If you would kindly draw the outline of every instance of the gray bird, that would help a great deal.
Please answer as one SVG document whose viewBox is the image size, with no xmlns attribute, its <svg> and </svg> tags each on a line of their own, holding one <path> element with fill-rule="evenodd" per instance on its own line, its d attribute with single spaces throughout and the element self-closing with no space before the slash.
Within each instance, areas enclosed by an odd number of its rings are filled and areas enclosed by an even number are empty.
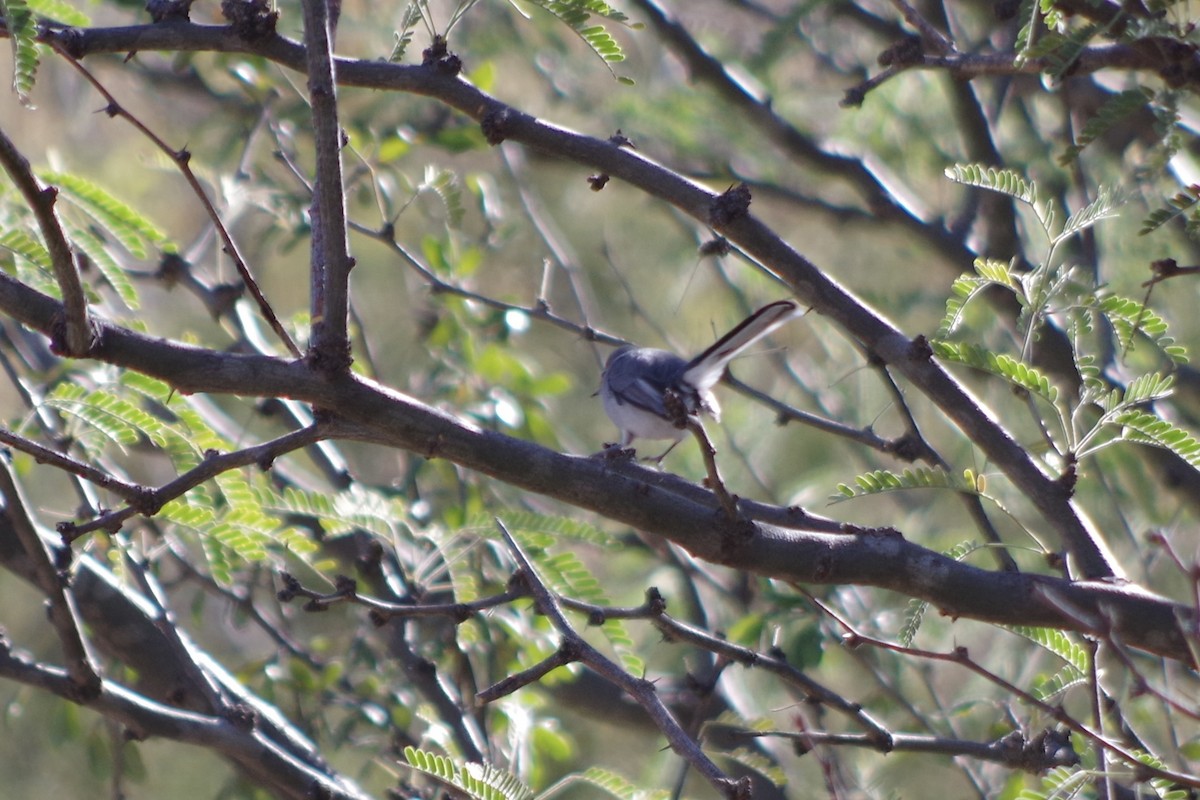
<svg viewBox="0 0 1200 800">
<path fill-rule="evenodd" d="M 607 360 L 601 379 L 600 393 L 606 413 L 622 432 L 621 447 L 627 447 L 636 438 L 674 440 L 670 447 L 654 460 L 659 461 L 682 439 L 686 431 L 676 426 L 675 416 L 669 412 L 664 397 L 668 390 L 678 398 L 689 416 L 706 413 L 719 420 L 720 406 L 711 389 L 721 378 L 729 362 L 745 349 L 793 317 L 799 316 L 797 304 L 791 301 L 777 301 L 759 309 L 693 359 L 687 360 L 662 349 L 624 346 L 613 352 Z"/>
</svg>

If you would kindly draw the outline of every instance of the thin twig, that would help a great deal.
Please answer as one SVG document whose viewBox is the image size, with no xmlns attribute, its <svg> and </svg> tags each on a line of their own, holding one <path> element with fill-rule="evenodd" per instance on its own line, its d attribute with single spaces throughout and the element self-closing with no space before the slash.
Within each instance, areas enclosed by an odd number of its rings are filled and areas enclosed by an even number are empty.
<svg viewBox="0 0 1200 800">
<path fill-rule="evenodd" d="M 103 514 L 83 525 L 69 522 L 59 523 L 58 530 L 67 545 L 90 532 L 97 530 L 117 531 L 125 521 L 138 514 L 153 516 L 168 502 L 216 476 L 233 469 L 250 465 L 258 465 L 265 469 L 278 457 L 294 450 L 306 447 L 327 435 L 320 424 L 315 424 L 259 445 L 223 454 L 209 450 L 199 465 L 157 489 L 143 488 L 131 502 L 123 508 Z"/>
<path fill-rule="evenodd" d="M 191 154 L 186 148 L 178 150 L 174 149 L 116 100 L 103 84 L 59 43 L 52 40 L 53 49 L 82 75 L 106 100 L 105 113 L 110 117 L 119 116 L 128 122 L 167 156 L 176 166 L 204 208 L 222 241 L 225 252 L 232 260 L 236 269 L 257 303 L 260 312 L 292 356 L 299 358 L 302 354 L 280 322 L 250 271 L 236 244 L 202 185 L 189 166 Z"/>
<path fill-rule="evenodd" d="M 749 779 L 735 781 L 729 778 L 703 751 L 695 740 L 688 735 L 658 695 L 653 683 L 643 678 L 635 678 L 590 645 L 573 628 L 563 613 L 558 599 L 539 578 L 532 563 L 502 522 L 497 518 L 496 523 L 518 565 L 519 573 L 529 588 L 537 604 L 539 612 L 545 615 L 563 639 L 560 650 L 563 654 L 560 658 L 581 662 L 609 681 L 619 686 L 639 703 L 667 738 L 673 750 L 686 758 L 717 791 L 730 800 L 749 800 Z"/>
</svg>

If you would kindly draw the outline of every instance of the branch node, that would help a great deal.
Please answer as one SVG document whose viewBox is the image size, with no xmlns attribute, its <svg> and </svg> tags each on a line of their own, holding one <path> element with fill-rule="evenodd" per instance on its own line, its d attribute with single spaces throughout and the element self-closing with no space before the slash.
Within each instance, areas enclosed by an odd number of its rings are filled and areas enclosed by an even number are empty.
<svg viewBox="0 0 1200 800">
<path fill-rule="evenodd" d="M 715 228 L 723 228 L 729 225 L 748 214 L 751 201 L 751 190 L 744 182 L 732 186 L 712 201 L 709 211 L 709 222 Z"/>
<path fill-rule="evenodd" d="M 276 26 L 279 16 L 278 11 L 272 10 L 269 3 L 264 0 L 222 0 L 221 7 L 222 14 L 238 37 L 247 42 L 255 42 L 273 36 L 276 32 Z"/>
<path fill-rule="evenodd" d="M 880 66 L 913 66 L 922 62 L 924 55 L 924 47 L 921 37 L 915 34 L 909 34 L 880 53 L 877 60 Z"/>
<path fill-rule="evenodd" d="M 448 43 L 446 37 L 440 34 L 434 36 L 432 43 L 429 47 L 422 51 L 422 66 L 431 68 L 439 74 L 449 78 L 457 77 L 461 72 L 463 66 L 460 57 L 448 49 Z"/>
<path fill-rule="evenodd" d="M 488 144 L 494 146 L 501 144 L 508 137 L 508 128 L 512 118 L 511 109 L 506 106 L 499 106 L 485 113 L 480 122 L 482 132 Z"/>
</svg>

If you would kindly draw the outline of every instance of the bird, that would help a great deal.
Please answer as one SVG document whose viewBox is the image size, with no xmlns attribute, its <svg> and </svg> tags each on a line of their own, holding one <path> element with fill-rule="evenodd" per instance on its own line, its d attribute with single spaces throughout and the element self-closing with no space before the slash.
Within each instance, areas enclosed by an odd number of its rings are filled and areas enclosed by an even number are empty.
<svg viewBox="0 0 1200 800">
<path fill-rule="evenodd" d="M 666 350 L 628 345 L 617 348 L 607 359 L 601 378 L 600 394 L 605 412 L 621 432 L 621 449 L 627 448 L 637 438 L 673 441 L 666 451 L 652 460 L 660 463 L 685 435 L 681 414 L 673 412 L 672 405 L 679 402 L 687 416 L 707 414 L 719 421 L 720 406 L 711 389 L 721 378 L 729 362 L 747 348 L 789 320 L 802 314 L 794 301 L 782 300 L 761 307 L 697 356 L 688 360 Z"/>
</svg>

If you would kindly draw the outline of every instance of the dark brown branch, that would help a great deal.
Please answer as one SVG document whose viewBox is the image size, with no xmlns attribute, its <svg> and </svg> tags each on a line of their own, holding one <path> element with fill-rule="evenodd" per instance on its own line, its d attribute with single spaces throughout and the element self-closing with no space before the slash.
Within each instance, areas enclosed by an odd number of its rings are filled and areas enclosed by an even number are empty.
<svg viewBox="0 0 1200 800">
<path fill-rule="evenodd" d="M 53 187 L 40 187 L 29 163 L 4 132 L 0 128 L 0 162 L 34 214 L 49 253 L 56 281 L 64 300 L 62 325 L 63 333 L 53 337 L 55 349 L 64 355 L 72 357 L 84 357 L 89 353 L 94 339 L 86 298 L 75 263 L 73 253 L 54 208 L 58 193 Z"/>
<path fill-rule="evenodd" d="M 102 470 L 51 449 L 0 427 L 0 442 L 14 449 L 31 455 L 37 463 L 50 465 L 81 478 L 99 487 L 112 492 L 126 501 L 132 501 L 140 496 L 143 488 L 122 480 Z"/>
<path fill-rule="evenodd" d="M 331 20 L 328 0 L 303 0 L 306 68 L 314 131 L 316 158 L 316 176 L 311 211 L 313 225 L 312 260 L 313 340 L 310 355 L 316 367 L 332 375 L 348 370 L 351 362 L 348 328 L 349 298 L 349 274 L 353 262 L 349 254 L 341 156 L 342 134 L 338 120 L 335 68 L 332 53 L 332 43 L 335 21 Z"/>
<path fill-rule="evenodd" d="M 923 753 L 965 757 L 980 761 L 986 761 L 1038 774 L 1056 767 L 1078 765 L 1079 758 L 1072 748 L 1068 735 L 1054 731 L 1044 731 L 1029 741 L 1019 730 L 991 742 L 980 742 L 936 736 L 898 733 L 893 735 L 886 750 L 869 735 L 837 733 L 818 731 L 779 731 L 731 730 L 721 732 L 736 739 L 750 740 L 765 737 L 779 737 L 795 741 L 799 747 L 810 748 L 815 745 L 860 747 L 874 749 L 884 753 L 895 752 Z"/>
<path fill-rule="evenodd" d="M 135 738 L 160 737 L 208 748 L 239 764 L 260 781 L 288 800 L 310 800 L 315 796 L 336 800 L 369 800 L 368 796 L 347 781 L 325 773 L 299 760 L 262 734 L 251 719 L 246 724 L 171 707 L 156 702 L 110 681 L 105 681 L 96 695 L 86 699 L 80 698 L 70 677 L 61 670 L 36 663 L 12 650 L 9 642 L 0 638 L 0 676 L 47 691 L 92 709 L 125 725 Z"/>
<path fill-rule="evenodd" d="M 804 582 L 866 584 L 890 589 L 931 602 L 949 614 L 1002 623 L 1039 625 L 1071 629 L 1074 623 L 1032 596 L 1034 586 L 1045 581 L 1069 593 L 1081 607 L 1109 606 L 1123 641 L 1135 647 L 1190 662 L 1191 654 L 1179 627 L 1194 618 L 1193 610 L 1132 586 L 1108 582 L 1070 582 L 1041 576 L 992 573 L 964 564 L 908 542 L 898 534 L 834 525 L 841 533 L 818 535 L 755 522 L 747 533 L 714 516 L 715 507 L 675 490 L 680 480 L 634 464 L 610 465 L 589 457 L 565 455 L 469 423 L 355 375 L 328 381 L 301 364 L 262 356 L 223 353 L 175 343 L 102 323 L 100 344 L 93 355 L 99 360 L 157 377 L 183 392 L 231 393 L 246 396 L 283 396 L 339 411 L 326 435 L 361 440 L 448 460 L 523 489 L 550 496 L 676 542 L 700 558 L 765 575 Z M 62 305 L 0 272 L 0 311 L 35 329 L 48 330 Z M 781 518 L 803 524 L 804 514 L 778 508 Z"/>
<path fill-rule="evenodd" d="M 959 647 L 948 653 L 938 652 L 908 647 L 861 634 L 845 619 L 809 594 L 809 599 L 825 613 L 829 615 L 847 632 L 846 645 L 852 647 L 867 645 L 926 660 L 957 664 L 976 674 L 1000 688 L 1005 694 L 1037 708 L 1054 720 L 1086 738 L 1109 753 L 1120 758 L 1146 778 L 1154 777 L 1200 789 L 1200 776 L 1148 765 L 1139 759 L 1137 754 L 1100 731 L 1078 721 L 1062 708 L 1037 698 L 984 667 L 970 656 L 966 647 Z"/>
<path fill-rule="evenodd" d="M 190 167 L 190 153 L 185 149 L 178 150 L 171 147 L 124 107 L 78 60 L 74 54 L 55 43 L 55 48 L 108 102 L 105 111 L 111 116 L 119 116 L 128 122 L 171 160 L 179 170 L 207 213 L 223 243 L 224 250 L 231 259 L 243 281 L 258 305 L 260 312 L 273 330 L 294 357 L 300 357 L 300 352 L 283 327 L 257 283 L 215 207 Z"/>
<path fill-rule="evenodd" d="M 366 800 L 366 796 L 322 762 L 315 746 L 300 730 L 290 725 L 279 711 L 249 692 L 228 673 L 213 666 L 215 661 L 180 634 L 171 642 L 151 616 L 149 604 L 92 557 L 83 554 L 74 560 L 71 587 L 78 604 L 79 615 L 87 625 L 97 649 L 128 666 L 137 677 L 137 695 L 127 698 L 134 703 L 147 699 L 191 720 L 190 710 L 212 720 L 217 710 L 206 705 L 206 690 L 192 683 L 198 666 L 219 683 L 221 692 L 244 720 L 253 720 L 256 745 L 246 748 L 218 749 L 235 765 L 266 786 L 273 787 L 282 797 L 310 800 L 311 796 L 297 788 L 316 786 L 336 789 L 332 797 Z M 11 515 L 0 516 L 0 564 L 22 579 L 37 585 L 36 563 L 18 541 Z M 203 745 L 207 743 L 189 737 L 195 730 L 185 730 L 176 735 L 173 718 L 156 719 L 167 726 L 164 730 L 153 726 L 157 721 L 115 716 L 136 732 L 144 722 L 150 734 Z M 107 681 L 102 684 L 99 699 L 91 707 L 107 715 L 111 707 L 104 704 L 104 697 L 123 695 L 123 689 Z M 49 670 L 53 684 L 31 683 L 61 695 L 61 671 Z M 49 544 L 54 535 L 38 531 L 39 539 Z M 177 644 L 182 639 L 188 647 L 181 653 Z M 18 680 L 27 680 L 31 674 L 27 672 Z"/>
<path fill-rule="evenodd" d="M 748 782 L 731 780 L 702 750 L 697 742 L 687 734 L 658 695 L 653 683 L 643 678 L 632 676 L 589 644 L 574 629 L 564 615 L 558 600 L 538 577 L 532 564 L 501 521 L 496 522 L 518 566 L 519 574 L 531 591 L 540 613 L 546 616 L 563 639 L 558 657 L 550 660 L 564 662 L 579 661 L 609 681 L 619 686 L 639 703 L 666 737 L 672 749 L 687 760 L 717 791 L 730 800 L 748 799 Z M 536 668 L 550 666 L 548 661 Z"/>
<path fill-rule="evenodd" d="M 412 603 L 390 602 L 359 593 L 355 580 L 345 576 L 338 576 L 335 592 L 321 593 L 304 587 L 298 579 L 285 571 L 279 575 L 285 587 L 276 594 L 280 602 L 289 602 L 297 597 L 307 599 L 304 610 L 317 612 L 324 611 L 337 604 L 350 603 L 362 606 L 368 609 L 375 624 L 382 625 L 393 619 L 406 619 L 428 617 L 442 617 L 451 619 L 457 623 L 463 622 L 479 613 L 529 596 L 527 592 L 511 591 L 469 602 L 447 603 Z"/>
<path fill-rule="evenodd" d="M 0 495 L 3 499 L 4 514 L 32 565 L 32 571 L 39 589 L 47 599 L 49 607 L 49 617 L 63 649 L 71 684 L 71 692 L 77 700 L 93 699 L 101 690 L 102 682 L 89 646 L 83 635 L 77 603 L 65 569 L 61 570 L 52 560 L 47 546 L 39 536 L 6 460 L 0 457 Z"/>
<path fill-rule="evenodd" d="M 319 441 L 323 436 L 321 425 L 313 425 L 259 445 L 224 454 L 209 451 L 199 465 L 157 489 L 139 489 L 125 508 L 106 513 L 85 524 L 65 523 L 59 524 L 59 531 L 67 544 L 92 531 L 101 530 L 116 532 L 125 521 L 136 515 L 153 516 L 168 502 L 220 474 L 243 466 L 256 465 L 266 468 L 279 456 Z"/>
</svg>

